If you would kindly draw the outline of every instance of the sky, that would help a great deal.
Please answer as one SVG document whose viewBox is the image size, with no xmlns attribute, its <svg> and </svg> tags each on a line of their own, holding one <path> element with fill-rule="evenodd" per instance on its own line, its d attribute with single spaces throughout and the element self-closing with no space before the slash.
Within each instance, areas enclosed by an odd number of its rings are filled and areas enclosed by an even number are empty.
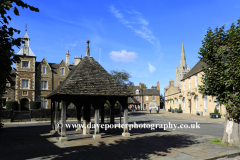
<svg viewBox="0 0 240 160">
<path fill-rule="evenodd" d="M 116 70 L 120 71 L 124 70 L 132 75 L 130 79 L 137 86 L 140 82 L 146 84 L 147 88 L 151 88 L 151 86 L 156 86 L 159 80 L 160 86 L 160 94 L 164 94 L 164 87 L 168 86 L 170 79 L 175 81 L 176 67 L 180 67 L 181 49 L 183 40 L 187 65 L 193 67 L 199 60 L 199 50 L 209 27 L 214 30 L 216 27 L 220 27 L 225 24 L 225 29 L 229 29 L 232 23 L 237 21 L 240 16 L 240 1 L 236 0 L 200 0 L 196 1 L 190 0 L 103 0 L 80 1 L 74 0 L 42 0 L 40 1 L 24 0 L 24 2 L 35 7 L 39 8 L 40 12 L 34 12 L 27 9 L 18 8 L 21 16 L 15 16 L 12 8 L 8 13 L 12 19 L 8 26 L 21 30 L 21 34 L 14 34 L 15 38 L 24 36 L 25 26 L 27 23 L 27 31 L 30 38 L 29 45 L 36 57 L 36 61 L 41 61 L 45 57 L 49 63 L 59 63 L 63 60 L 66 61 L 66 51 L 69 50 L 70 56 L 70 65 L 74 61 L 74 57 L 82 55 L 84 57 L 86 53 L 86 40 L 90 40 L 90 55 L 104 67 L 106 71 Z M 15 54 L 19 49 L 15 47 Z"/>
</svg>

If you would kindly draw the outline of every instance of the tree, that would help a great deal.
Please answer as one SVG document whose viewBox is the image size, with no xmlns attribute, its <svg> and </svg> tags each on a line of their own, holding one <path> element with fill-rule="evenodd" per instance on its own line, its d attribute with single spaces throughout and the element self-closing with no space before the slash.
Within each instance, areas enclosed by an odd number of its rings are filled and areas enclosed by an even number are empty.
<svg viewBox="0 0 240 160">
<path fill-rule="evenodd" d="M 164 108 L 163 107 L 165 103 L 165 101 L 163 99 L 163 95 L 161 93 L 160 98 L 160 108 Z"/>
<path fill-rule="evenodd" d="M 19 12 L 16 6 L 24 8 L 28 8 L 32 11 L 39 12 L 39 9 L 29 5 L 25 3 L 21 0 L 1 0 L 0 5 L 0 11 L 1 17 L 0 21 L 2 25 L 0 28 L 0 66 L 1 70 L 0 75 L 0 97 L 4 94 L 6 89 L 6 85 L 8 82 L 12 83 L 11 74 L 11 70 L 15 69 L 11 67 L 12 64 L 18 62 L 20 59 L 16 56 L 14 56 L 14 51 L 13 47 L 15 46 L 19 48 L 20 48 L 21 44 L 22 38 L 13 38 L 14 33 L 16 33 L 20 34 L 20 30 L 15 29 L 7 26 L 11 20 L 11 17 L 6 12 L 13 8 L 13 11 L 15 15 L 19 16 Z M 13 3 L 17 4 L 13 7 Z"/>
<path fill-rule="evenodd" d="M 151 88 L 153 89 L 157 89 L 157 86 L 152 86 Z"/>
<path fill-rule="evenodd" d="M 142 83 L 141 84 L 141 88 L 146 89 L 147 89 L 146 84 Z"/>
<path fill-rule="evenodd" d="M 206 67 L 203 67 L 204 75 L 202 79 L 203 85 L 199 86 L 199 89 L 206 95 L 211 95 L 216 97 L 216 101 L 225 106 L 227 111 L 227 114 L 225 118 L 225 124 L 224 135 L 222 141 L 227 143 L 231 145 L 240 147 L 240 92 L 240 55 L 240 18 L 235 26 L 234 22 L 228 31 L 224 31 L 225 24 L 220 28 L 216 28 L 214 32 L 209 28 L 202 43 L 202 47 L 199 52 L 201 61 L 206 62 Z"/>
<path fill-rule="evenodd" d="M 130 73 L 127 72 L 123 70 L 124 71 L 111 70 L 110 73 L 114 79 L 120 83 L 121 84 L 128 88 L 130 88 L 134 86 L 134 83 L 129 80 L 130 77 L 131 79 L 131 77 Z"/>
</svg>

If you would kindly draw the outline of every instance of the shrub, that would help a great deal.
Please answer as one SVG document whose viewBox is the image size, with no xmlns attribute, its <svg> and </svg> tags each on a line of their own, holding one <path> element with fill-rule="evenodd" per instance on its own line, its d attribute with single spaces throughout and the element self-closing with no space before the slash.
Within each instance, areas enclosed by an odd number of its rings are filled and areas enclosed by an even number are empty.
<svg viewBox="0 0 240 160">
<path fill-rule="evenodd" d="M 179 103 L 179 111 L 183 110 L 181 109 L 181 105 Z"/>
<path fill-rule="evenodd" d="M 11 119 L 12 117 L 12 112 L 9 110 L 4 110 L 0 112 L 0 117 L 4 119 Z"/>
<path fill-rule="evenodd" d="M 220 113 L 219 112 L 217 108 L 215 106 L 214 113 L 216 114 Z"/>
<path fill-rule="evenodd" d="M 18 101 L 7 101 L 6 104 L 6 110 L 12 110 L 10 109 L 14 110 L 18 110 Z"/>
<path fill-rule="evenodd" d="M 41 101 L 30 101 L 30 109 L 40 109 L 41 105 Z"/>
<path fill-rule="evenodd" d="M 66 113 L 66 117 L 75 117 L 76 119 L 77 115 L 77 110 L 75 109 L 67 109 Z"/>
<path fill-rule="evenodd" d="M 171 107 L 170 105 L 170 109 L 171 111 Z"/>
<path fill-rule="evenodd" d="M 49 109 L 35 109 L 31 110 L 31 118 L 51 118 L 51 110 Z"/>
</svg>

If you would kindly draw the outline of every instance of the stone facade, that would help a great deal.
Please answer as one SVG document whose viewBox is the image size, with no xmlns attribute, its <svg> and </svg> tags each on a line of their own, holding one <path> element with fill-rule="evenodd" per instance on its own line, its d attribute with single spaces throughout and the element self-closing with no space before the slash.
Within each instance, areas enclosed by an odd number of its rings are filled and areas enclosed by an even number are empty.
<svg viewBox="0 0 240 160">
<path fill-rule="evenodd" d="M 23 44 L 22 48 L 17 52 L 16 56 L 19 56 L 20 62 L 16 64 L 16 68 L 14 80 L 14 84 L 8 84 L 9 88 L 7 89 L 5 94 L 1 97 L 2 101 L 1 105 L 4 106 L 6 101 L 13 100 L 18 101 L 21 107 L 21 100 L 26 99 L 24 100 L 31 101 L 42 101 L 42 108 L 50 108 L 50 100 L 47 100 L 45 97 L 51 93 L 62 83 L 67 76 L 76 66 L 80 62 L 82 58 L 75 57 L 75 65 L 67 65 L 63 59 L 60 64 L 56 63 L 48 63 L 45 58 L 40 62 L 36 62 L 36 57 L 32 51 L 29 46 L 29 42 L 30 38 L 28 37 L 27 30 L 23 37 Z M 66 59 L 69 64 L 69 52 L 67 50 Z"/>
<path fill-rule="evenodd" d="M 224 105 L 219 104 L 215 102 L 215 98 L 216 97 L 203 95 L 199 89 L 198 85 L 202 85 L 201 79 L 204 74 L 202 70 L 202 66 L 204 65 L 200 60 L 189 73 L 182 79 L 181 84 L 181 88 L 182 88 L 180 92 L 175 90 L 177 92 L 174 92 L 173 89 L 170 93 L 170 88 L 165 94 L 165 109 L 167 110 L 171 108 L 172 109 L 179 108 L 179 105 L 181 105 L 181 109 L 183 110 L 183 114 L 184 113 L 198 114 L 204 116 L 209 116 L 209 114 L 214 112 L 215 107 L 218 107 L 217 108 L 222 115 L 226 115 L 226 109 Z"/>
<path fill-rule="evenodd" d="M 157 89 L 145 89 L 141 88 L 141 81 L 139 85 L 140 86 L 134 86 L 132 90 L 133 94 L 134 94 L 134 98 L 141 103 L 140 106 L 136 106 L 134 107 L 139 107 L 139 109 L 144 110 L 148 110 L 150 106 L 151 107 L 154 108 L 160 106 L 160 86 L 158 81 L 157 84 Z M 132 108 L 135 106 L 131 105 L 130 104 L 130 108 Z"/>
</svg>

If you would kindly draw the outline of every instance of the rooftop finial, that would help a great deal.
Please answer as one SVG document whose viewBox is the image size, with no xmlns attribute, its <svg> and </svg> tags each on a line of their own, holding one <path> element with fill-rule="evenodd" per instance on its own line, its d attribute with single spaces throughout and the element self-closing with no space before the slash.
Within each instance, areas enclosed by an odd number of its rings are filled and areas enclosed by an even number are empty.
<svg viewBox="0 0 240 160">
<path fill-rule="evenodd" d="M 87 43 L 86 52 L 86 56 L 90 56 L 90 50 L 89 45 L 90 41 L 88 40 L 85 42 Z"/>
<path fill-rule="evenodd" d="M 27 31 L 27 23 L 25 26 L 25 31 Z"/>
</svg>

